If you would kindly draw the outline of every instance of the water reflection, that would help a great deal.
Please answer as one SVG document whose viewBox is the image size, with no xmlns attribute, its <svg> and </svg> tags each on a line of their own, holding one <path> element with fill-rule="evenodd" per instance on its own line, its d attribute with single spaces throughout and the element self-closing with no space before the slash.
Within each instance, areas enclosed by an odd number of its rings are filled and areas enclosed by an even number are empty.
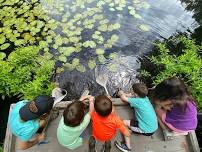
<svg viewBox="0 0 202 152">
<path fill-rule="evenodd" d="M 197 27 L 191 35 L 192 35 L 192 39 L 193 37 L 199 44 L 202 43 L 202 36 L 201 38 L 202 32 L 202 1 L 200 0 L 196 0 L 192 1 L 190 0 L 180 0 L 182 3 L 183 4 L 185 5 L 186 10 L 193 12 L 193 17 L 200 25 L 201 26 Z"/>
</svg>

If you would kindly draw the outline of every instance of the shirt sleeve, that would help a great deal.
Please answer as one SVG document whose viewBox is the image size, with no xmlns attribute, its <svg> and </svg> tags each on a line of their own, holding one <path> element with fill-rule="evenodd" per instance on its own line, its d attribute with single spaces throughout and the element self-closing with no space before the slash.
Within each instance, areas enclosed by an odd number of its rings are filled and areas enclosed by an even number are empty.
<svg viewBox="0 0 202 152">
<path fill-rule="evenodd" d="M 120 131 L 123 135 L 128 136 L 130 135 L 129 131 L 125 125 L 124 124 L 122 120 L 117 116 L 115 116 L 116 126 Z"/>
<path fill-rule="evenodd" d="M 81 125 L 82 129 L 85 129 L 88 125 L 90 122 L 90 114 L 88 112 L 85 116 L 83 121 Z"/>
<path fill-rule="evenodd" d="M 128 103 L 129 103 L 131 107 L 137 108 L 140 103 L 139 100 L 139 98 L 128 98 Z"/>
<path fill-rule="evenodd" d="M 30 134 L 29 141 L 32 137 L 33 139 L 33 136 L 35 136 L 37 132 L 40 127 L 39 121 L 37 120 L 33 120 L 32 124 L 33 122 L 33 127 L 31 131 L 30 130 Z"/>
</svg>

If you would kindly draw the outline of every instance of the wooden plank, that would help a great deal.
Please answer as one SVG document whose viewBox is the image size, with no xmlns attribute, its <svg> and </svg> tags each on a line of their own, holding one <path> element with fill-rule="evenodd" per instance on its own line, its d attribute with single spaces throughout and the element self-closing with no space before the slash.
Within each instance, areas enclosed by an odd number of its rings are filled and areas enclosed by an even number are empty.
<svg viewBox="0 0 202 152">
<path fill-rule="evenodd" d="M 112 98 L 113 105 L 118 106 L 125 106 L 130 105 L 128 103 L 124 102 L 122 102 L 120 98 Z M 57 103 L 55 107 L 59 109 L 63 109 L 66 108 L 69 103 L 72 103 L 72 101 L 62 101 L 58 103 Z"/>
<path fill-rule="evenodd" d="M 194 131 L 190 132 L 187 136 L 188 142 L 189 142 L 191 147 L 190 147 L 193 151 L 194 152 L 200 152 L 200 150 L 199 146 L 195 132 L 196 131 Z"/>
<path fill-rule="evenodd" d="M 6 136 L 5 135 L 4 146 L 4 152 L 11 152 L 11 148 L 13 147 L 12 144 L 13 140 L 13 136 L 9 127 L 8 123 L 7 122 Z M 9 113 L 10 113 L 12 109 L 15 104 L 11 104 L 10 106 Z"/>
</svg>

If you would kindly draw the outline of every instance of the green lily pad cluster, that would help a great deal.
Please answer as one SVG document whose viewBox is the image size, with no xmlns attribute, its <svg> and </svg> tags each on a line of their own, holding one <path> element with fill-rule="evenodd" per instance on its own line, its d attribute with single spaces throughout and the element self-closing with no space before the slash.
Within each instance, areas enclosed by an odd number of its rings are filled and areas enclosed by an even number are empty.
<svg viewBox="0 0 202 152">
<path fill-rule="evenodd" d="M 77 59 L 73 59 L 72 63 L 67 63 L 68 57 L 82 51 L 90 50 L 94 50 L 97 55 L 96 59 L 87 61 L 88 68 L 93 69 L 96 65 L 96 60 L 104 64 L 106 60 L 105 53 L 105 49 L 112 48 L 118 40 L 119 36 L 116 31 L 121 28 L 121 24 L 112 21 L 103 13 L 106 9 L 111 12 L 120 12 L 127 10 L 129 15 L 135 19 L 142 19 L 141 15 L 138 13 L 140 9 L 147 9 L 151 6 L 147 3 L 139 0 L 132 0 L 128 1 L 124 0 L 77 0 L 73 1 L 59 0 L 29 0 L 25 1 L 19 0 L 0 0 L 0 21 L 2 26 L 0 26 L 0 50 L 4 50 L 15 47 L 20 47 L 30 45 L 38 45 L 41 50 L 43 50 L 45 58 L 59 60 L 63 63 L 64 67 L 70 70 L 75 69 L 84 73 L 85 68 Z M 139 28 L 144 31 L 149 31 L 149 27 L 145 25 L 139 25 Z M 59 55 L 53 55 L 48 51 L 53 50 Z M 4 59 L 4 55 L 1 52 L 0 59 Z M 87 37 L 82 33 L 90 33 Z M 111 55 L 110 59 L 114 59 L 117 58 Z M 118 13 L 114 13 L 116 16 Z M 57 71 L 63 71 L 61 69 Z"/>
</svg>

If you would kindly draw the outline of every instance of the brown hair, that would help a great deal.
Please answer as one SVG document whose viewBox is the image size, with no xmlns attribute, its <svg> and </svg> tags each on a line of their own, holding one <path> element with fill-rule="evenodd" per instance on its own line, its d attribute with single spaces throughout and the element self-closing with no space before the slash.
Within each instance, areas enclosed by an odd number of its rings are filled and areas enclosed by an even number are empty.
<svg viewBox="0 0 202 152">
<path fill-rule="evenodd" d="M 80 101 L 74 101 L 74 102 L 68 105 L 67 106 L 63 113 L 64 121 L 65 125 L 72 127 L 76 127 L 77 126 L 83 121 L 85 113 L 84 108 L 84 104 Z"/>
<path fill-rule="evenodd" d="M 184 82 L 180 79 L 176 77 L 172 77 L 163 81 L 159 84 L 156 86 L 154 94 L 154 98 L 163 102 L 163 101 L 168 100 L 172 100 L 174 104 L 179 106 L 184 110 L 186 109 L 187 101 L 190 101 L 195 105 L 193 97 L 190 94 L 188 88 Z"/>
<path fill-rule="evenodd" d="M 100 95 L 96 97 L 95 100 L 94 107 L 96 112 L 101 116 L 105 117 L 109 115 L 112 111 L 112 102 L 107 96 L 103 95 Z"/>
<path fill-rule="evenodd" d="M 136 93 L 139 97 L 143 98 L 147 96 L 148 92 L 148 90 L 145 84 L 143 83 L 136 83 L 132 85 L 132 86 L 134 93 Z"/>
</svg>

